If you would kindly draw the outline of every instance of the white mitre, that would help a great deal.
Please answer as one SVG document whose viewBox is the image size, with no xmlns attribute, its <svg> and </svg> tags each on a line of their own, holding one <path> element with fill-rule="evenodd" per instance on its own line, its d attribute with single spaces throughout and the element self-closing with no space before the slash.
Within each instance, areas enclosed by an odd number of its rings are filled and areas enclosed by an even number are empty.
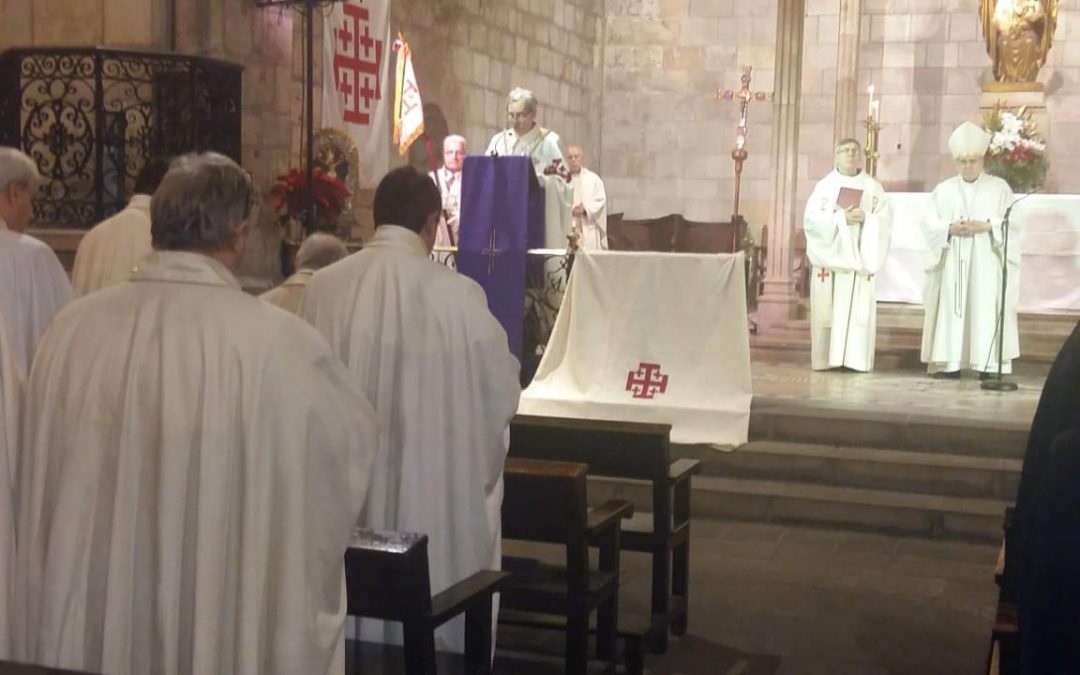
<svg viewBox="0 0 1080 675">
<path fill-rule="evenodd" d="M 969 157 L 981 157 L 985 155 L 991 140 L 992 134 L 976 124 L 968 121 L 960 125 L 951 135 L 948 142 L 949 151 L 954 158 Z"/>
</svg>

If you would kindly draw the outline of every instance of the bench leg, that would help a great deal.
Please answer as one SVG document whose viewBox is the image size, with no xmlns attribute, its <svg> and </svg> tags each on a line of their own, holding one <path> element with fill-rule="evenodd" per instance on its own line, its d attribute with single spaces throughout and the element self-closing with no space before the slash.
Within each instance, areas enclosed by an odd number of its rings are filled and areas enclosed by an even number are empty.
<svg viewBox="0 0 1080 675">
<path fill-rule="evenodd" d="M 688 536 L 686 542 L 675 548 L 672 554 L 672 596 L 682 599 L 682 607 L 672 623 L 672 634 L 679 636 L 684 635 L 687 631 L 689 596 L 688 590 L 689 582 L 689 575 L 690 545 Z"/>
<path fill-rule="evenodd" d="M 489 595 L 485 601 L 481 600 L 474 603 L 465 613 L 465 675 L 490 675 L 491 671 L 492 645 L 492 600 Z"/>
<path fill-rule="evenodd" d="M 403 643 L 406 675 L 436 675 L 436 666 L 434 629 L 424 621 L 403 621 Z"/>
<path fill-rule="evenodd" d="M 589 611 L 583 607 L 573 607 L 568 614 L 566 626 L 566 654 L 565 671 L 566 675 L 586 675 L 588 663 L 589 629 Z"/>
<path fill-rule="evenodd" d="M 671 555 L 666 549 L 662 551 L 654 551 L 652 555 L 652 577 L 651 610 L 652 615 L 650 628 L 651 638 L 649 648 L 655 654 L 666 654 L 668 643 L 669 590 L 671 582 Z"/>
</svg>

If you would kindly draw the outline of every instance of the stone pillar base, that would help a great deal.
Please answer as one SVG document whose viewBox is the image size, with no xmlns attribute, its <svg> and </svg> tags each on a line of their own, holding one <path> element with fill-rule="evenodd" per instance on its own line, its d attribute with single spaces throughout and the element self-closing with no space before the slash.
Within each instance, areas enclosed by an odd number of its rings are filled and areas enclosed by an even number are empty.
<svg viewBox="0 0 1080 675">
<path fill-rule="evenodd" d="M 789 321 L 795 317 L 799 299 L 790 280 L 765 280 L 762 294 L 758 299 L 756 317 L 759 327 L 767 331 L 771 327 Z"/>
</svg>

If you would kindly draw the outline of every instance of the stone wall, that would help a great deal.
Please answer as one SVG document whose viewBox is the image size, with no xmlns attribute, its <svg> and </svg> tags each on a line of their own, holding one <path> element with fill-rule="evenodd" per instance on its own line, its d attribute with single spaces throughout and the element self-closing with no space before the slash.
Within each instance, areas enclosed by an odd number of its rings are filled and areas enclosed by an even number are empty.
<svg viewBox="0 0 1080 675">
<path fill-rule="evenodd" d="M 730 153 L 734 145 L 737 104 L 716 99 L 717 89 L 739 89 L 740 66 L 752 66 L 754 91 L 772 91 L 776 12 L 776 0 L 737 3 L 732 0 L 609 0 L 607 11 L 607 35 L 605 52 L 602 171 L 612 203 L 608 212 L 623 212 L 629 217 L 653 217 L 677 212 L 699 220 L 727 220 L 733 211 L 734 171 Z M 771 142 L 771 105 L 755 101 L 750 108 L 749 157 L 743 171 L 741 212 L 756 226 L 765 220 L 769 196 L 768 178 Z"/>
<path fill-rule="evenodd" d="M 604 0 L 430 0 L 426 2 L 393 2 L 393 29 L 403 31 L 413 50 L 417 77 L 425 104 L 436 104 L 445 116 L 450 132 L 465 135 L 471 153 L 483 153 L 492 135 L 506 126 L 505 96 L 514 86 L 534 90 L 540 102 L 538 123 L 557 132 L 565 144 L 580 144 L 596 165 L 601 147 L 602 53 Z"/>
<path fill-rule="evenodd" d="M 738 4 L 732 0 L 608 0 L 606 22 L 602 170 L 615 210 L 632 217 L 652 217 L 674 212 L 705 220 L 726 220 L 731 214 L 734 170 L 729 155 L 734 141 L 735 105 L 714 100 L 715 89 L 738 88 L 739 66 L 754 66 L 754 90 L 772 90 L 776 0 Z M 949 132 L 964 119 L 977 120 L 980 84 L 993 78 L 978 25 L 976 0 L 863 0 L 860 60 L 860 120 L 865 114 L 867 84 L 874 83 L 881 95 L 880 178 L 890 190 L 926 190 L 955 171 L 945 149 Z M 835 94 L 839 0 L 807 0 L 801 104 L 799 200 L 807 198 L 814 181 L 830 169 Z M 1050 117 L 1051 192 L 1080 192 L 1080 158 L 1072 150 L 1080 135 L 1080 0 L 1064 0 L 1060 5 L 1055 45 L 1039 79 L 1045 83 Z M 753 103 L 747 163 L 743 174 L 742 211 L 755 227 L 766 221 L 771 134 L 771 104 Z"/>
</svg>

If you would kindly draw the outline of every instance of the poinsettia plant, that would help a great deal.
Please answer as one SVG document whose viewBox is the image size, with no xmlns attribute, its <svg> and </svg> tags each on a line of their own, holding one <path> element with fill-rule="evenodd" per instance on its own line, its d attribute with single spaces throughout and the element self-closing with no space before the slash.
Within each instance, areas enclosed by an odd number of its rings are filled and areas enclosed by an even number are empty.
<svg viewBox="0 0 1080 675">
<path fill-rule="evenodd" d="M 1038 190 L 1043 186 L 1049 166 L 1046 154 L 1046 144 L 1040 136 L 1037 126 L 1030 118 L 1030 114 L 1022 106 L 1014 112 L 999 106 L 984 115 L 984 127 L 993 133 L 986 159 L 985 168 L 988 173 L 1003 178 L 1015 192 L 1026 193 Z"/>
<path fill-rule="evenodd" d="M 306 170 L 293 169 L 276 179 L 271 191 L 276 211 L 285 223 L 291 220 L 301 222 L 308 231 L 334 231 L 338 220 L 351 194 L 347 186 L 338 178 L 315 167 L 313 174 L 313 213 L 309 215 L 307 211 L 309 202 Z"/>
</svg>

